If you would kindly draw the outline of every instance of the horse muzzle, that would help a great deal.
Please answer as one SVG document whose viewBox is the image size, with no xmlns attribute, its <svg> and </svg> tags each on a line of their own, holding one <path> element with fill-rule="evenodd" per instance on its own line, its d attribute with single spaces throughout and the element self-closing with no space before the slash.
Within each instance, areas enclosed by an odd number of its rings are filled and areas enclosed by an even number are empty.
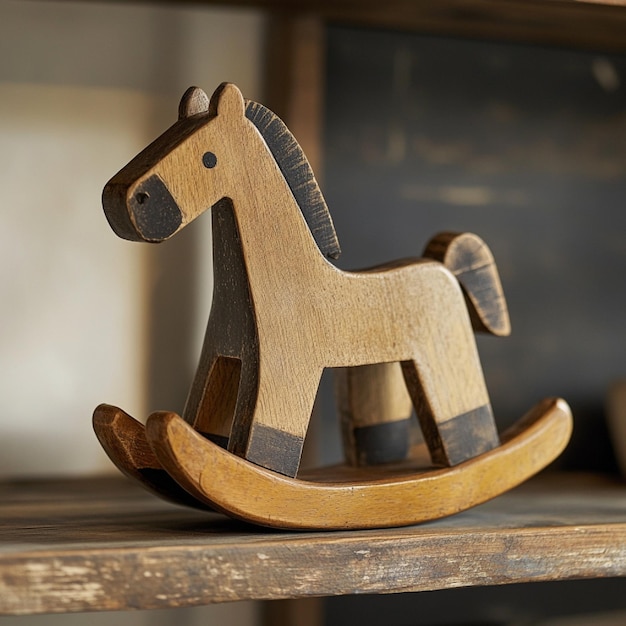
<svg viewBox="0 0 626 626">
<path fill-rule="evenodd" d="M 112 181 L 107 184 L 103 192 L 103 206 L 108 222 L 117 235 L 128 240 L 137 241 L 160 242 L 172 236 L 180 227 L 182 223 L 182 214 L 179 207 L 164 183 L 157 175 L 152 175 L 133 187 L 131 195 L 128 186 L 119 184 Z"/>
</svg>

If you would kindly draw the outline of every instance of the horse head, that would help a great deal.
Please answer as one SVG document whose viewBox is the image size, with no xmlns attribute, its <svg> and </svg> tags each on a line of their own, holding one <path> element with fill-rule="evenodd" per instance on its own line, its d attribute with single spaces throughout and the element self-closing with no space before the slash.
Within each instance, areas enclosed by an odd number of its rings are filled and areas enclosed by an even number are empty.
<svg viewBox="0 0 626 626">
<path fill-rule="evenodd" d="M 122 238 L 134 241 L 160 242 L 169 238 L 232 191 L 224 185 L 224 181 L 232 181 L 224 170 L 228 163 L 238 162 L 235 152 L 238 142 L 232 137 L 241 129 L 245 114 L 245 102 L 239 90 L 233 84 L 223 84 L 216 91 L 210 101 L 202 89 L 191 87 L 184 95 L 180 103 L 178 121 L 130 162 L 108 182 L 103 191 L 103 205 L 106 217 L 115 233 Z"/>
<path fill-rule="evenodd" d="M 239 182 L 243 176 L 249 178 L 265 156 L 277 165 L 307 223 L 322 254 L 331 258 L 338 258 L 340 250 L 331 217 L 309 163 L 296 140 L 281 120 L 264 106 L 244 99 L 238 87 L 224 82 L 215 92 L 210 100 L 200 88 L 192 87 L 184 94 L 180 104 L 178 121 L 136 157 L 108 182 L 103 193 L 103 204 L 106 216 L 115 233 L 122 238 L 137 241 L 159 242 L 168 239 L 217 202 L 241 189 Z"/>
</svg>

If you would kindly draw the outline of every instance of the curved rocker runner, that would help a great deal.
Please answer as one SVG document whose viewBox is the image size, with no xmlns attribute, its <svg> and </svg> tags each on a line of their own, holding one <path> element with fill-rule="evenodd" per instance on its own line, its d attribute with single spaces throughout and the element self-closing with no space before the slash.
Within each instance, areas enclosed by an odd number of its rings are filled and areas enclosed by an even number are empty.
<svg viewBox="0 0 626 626">
<path fill-rule="evenodd" d="M 222 84 L 211 99 L 194 87 L 182 97 L 178 122 L 125 167 L 104 188 L 103 203 L 110 225 L 118 235 L 129 240 L 156 242 L 168 239 L 211 206 L 213 215 L 215 282 L 213 304 L 198 368 L 182 418 L 162 413 L 150 418 L 147 431 L 123 411 L 103 405 L 94 413 L 94 427 L 106 451 L 122 470 L 169 499 L 211 506 L 257 523 L 290 527 L 365 527 L 411 523 L 456 512 L 503 492 L 542 468 L 561 452 L 569 436 L 571 417 L 564 401 L 540 404 L 531 414 L 534 422 L 510 441 L 499 442 L 473 333 L 474 329 L 504 336 L 509 332 L 508 315 L 493 256 L 475 234 L 435 236 L 421 258 L 401 260 L 361 272 L 342 272 L 327 260 L 339 256 L 339 247 L 328 209 L 303 152 L 282 121 L 260 104 L 245 101 L 235 85 Z M 342 409 L 355 453 L 349 456 L 356 466 L 348 488 L 327 477 L 322 484 L 297 478 L 302 448 L 322 370 L 343 367 Z M 387 445 L 408 421 L 406 410 L 385 410 L 395 402 L 390 390 L 373 416 L 355 398 L 368 392 L 359 373 L 371 368 L 390 368 L 398 362 L 427 445 L 432 464 L 427 472 L 411 466 L 407 447 Z M 327 511 L 310 501 L 320 520 L 294 518 L 275 498 L 322 498 L 344 502 L 348 490 L 366 502 L 358 516 L 345 516 L 329 526 Z M 457 494 L 435 507 L 431 501 L 440 487 Z M 386 515 L 372 509 L 384 507 L 387 498 L 406 498 Z M 248 491 L 246 480 L 267 491 Z M 222 480 L 230 486 L 225 494 L 216 483 Z M 245 507 L 245 499 L 266 504 Z M 464 476 L 480 483 L 470 489 Z M 367 477 L 379 462 L 374 481 Z M 392 462 L 403 462 L 412 469 L 396 467 Z M 400 512 L 413 504 L 420 511 Z"/>
<path fill-rule="evenodd" d="M 410 525 L 450 515 L 482 503 L 518 485 L 550 463 L 566 445 L 571 433 L 571 414 L 566 403 L 559 399 L 548 399 L 535 406 L 515 427 L 504 433 L 501 446 L 451 468 L 425 469 L 417 461 L 391 467 L 380 466 L 367 472 L 331 467 L 296 480 L 267 470 L 225 451 L 197 433 L 176 414 L 164 412 L 152 414 L 147 423 L 147 435 L 162 465 L 186 490 L 200 501 L 233 517 L 266 526 L 289 529 L 359 529 Z"/>
</svg>

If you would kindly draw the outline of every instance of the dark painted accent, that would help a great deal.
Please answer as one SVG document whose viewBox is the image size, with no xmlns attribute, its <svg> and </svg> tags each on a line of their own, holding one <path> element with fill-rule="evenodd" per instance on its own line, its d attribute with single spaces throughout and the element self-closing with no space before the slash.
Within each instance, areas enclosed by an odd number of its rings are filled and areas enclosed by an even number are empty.
<svg viewBox="0 0 626 626">
<path fill-rule="evenodd" d="M 140 184 L 133 195 L 129 200 L 129 208 L 138 234 L 145 240 L 156 242 L 166 239 L 176 232 L 182 223 L 182 215 L 178 206 L 163 181 L 157 175 L 152 175 Z"/>
<path fill-rule="evenodd" d="M 341 251 L 330 213 L 310 165 L 302 149 L 282 120 L 263 105 L 250 101 L 246 107 L 246 116 L 257 128 L 268 146 L 288 184 L 322 254 L 331 259 L 339 258 Z"/>
<path fill-rule="evenodd" d="M 217 158 L 215 154 L 211 152 L 206 152 L 202 158 L 203 165 L 208 169 L 214 168 L 217 164 Z"/>
<path fill-rule="evenodd" d="M 493 280 L 493 270 L 491 266 L 487 266 L 459 273 L 457 277 L 463 289 L 467 294 L 471 294 L 480 304 L 480 314 L 484 319 L 488 326 L 499 328 L 502 326 L 502 303 L 500 297 L 494 297 Z M 473 306 L 468 308 L 472 312 Z"/>
<path fill-rule="evenodd" d="M 102 195 L 102 204 L 107 221 L 114 232 L 120 238 L 131 241 L 142 241 L 141 237 L 139 237 L 134 224 L 132 222 L 126 206 L 126 186 L 109 182 L 104 188 Z"/>
<path fill-rule="evenodd" d="M 375 465 L 405 460 L 409 450 L 409 428 L 411 418 L 401 420 L 371 425 L 354 429 L 354 435 L 357 461 L 359 465 Z"/>
<path fill-rule="evenodd" d="M 246 455 L 247 460 L 266 468 L 291 477 L 295 477 L 299 466 L 304 439 L 279 430 L 259 424 L 253 426 Z"/>
<path fill-rule="evenodd" d="M 455 465 L 498 447 L 500 443 L 492 412 L 491 405 L 487 404 L 458 416 L 439 425 L 439 433 L 449 464 Z"/>
</svg>

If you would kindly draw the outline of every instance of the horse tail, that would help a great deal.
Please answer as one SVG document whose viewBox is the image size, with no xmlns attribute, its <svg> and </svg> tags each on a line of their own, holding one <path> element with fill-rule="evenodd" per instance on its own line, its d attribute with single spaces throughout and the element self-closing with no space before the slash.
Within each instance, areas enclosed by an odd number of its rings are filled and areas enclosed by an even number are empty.
<svg viewBox="0 0 626 626">
<path fill-rule="evenodd" d="M 444 232 L 433 237 L 427 245 L 423 256 L 440 262 L 455 275 L 463 290 L 474 330 L 493 334 L 499 336 L 510 335 L 510 321 L 506 302 L 499 275 L 492 253 L 486 243 L 477 235 L 470 233 L 456 233 Z"/>
</svg>

